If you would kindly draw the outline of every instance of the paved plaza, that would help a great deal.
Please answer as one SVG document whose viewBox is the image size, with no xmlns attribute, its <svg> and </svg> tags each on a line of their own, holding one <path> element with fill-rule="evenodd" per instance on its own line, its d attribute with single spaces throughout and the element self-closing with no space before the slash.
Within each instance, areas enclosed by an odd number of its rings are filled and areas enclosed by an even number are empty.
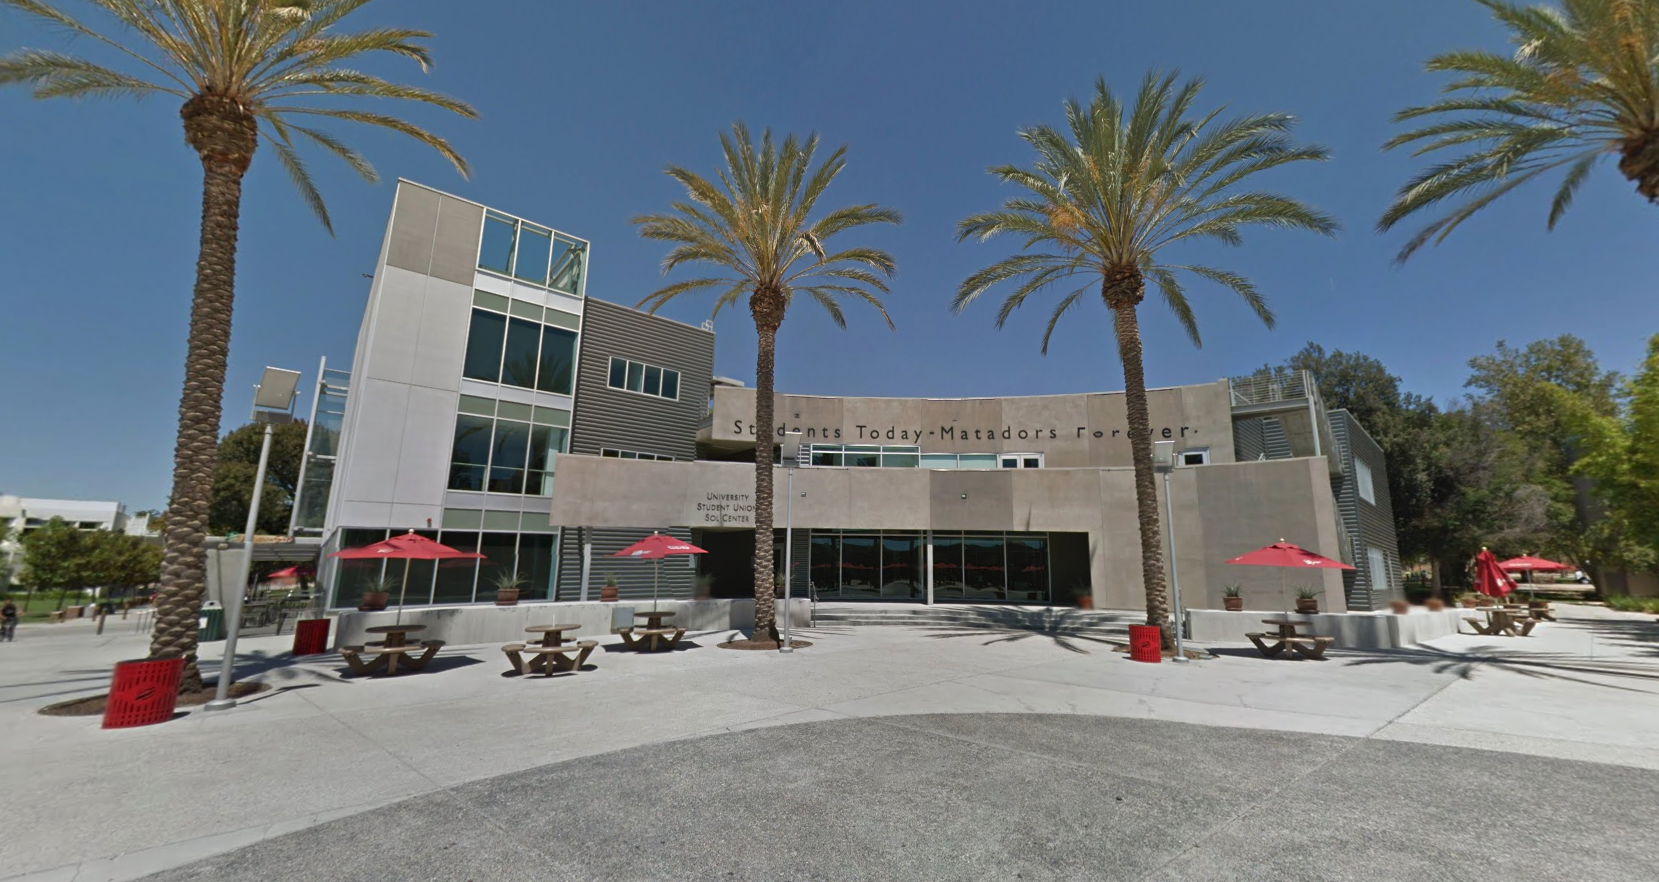
<svg viewBox="0 0 1659 882">
<path fill-rule="evenodd" d="M 696 635 L 695 646 L 662 656 L 597 651 L 591 671 L 552 681 L 502 676 L 507 664 L 496 647 L 447 647 L 426 673 L 385 680 L 342 680 L 337 658 L 290 663 L 286 637 L 246 640 L 244 670 L 276 688 L 227 714 L 193 713 L 159 727 L 103 732 L 94 718 L 41 718 L 39 706 L 106 688 L 110 663 L 143 654 L 145 638 L 116 620 L 100 638 L 85 624 L 25 626 L 0 652 L 0 781 L 9 799 L 1 878 L 68 880 L 177 879 L 844 879 L 1451 879 L 1652 878 L 1651 794 L 1659 791 L 1659 627 L 1652 618 L 1580 607 L 1525 639 L 1455 636 L 1397 652 L 1332 652 L 1328 662 L 1265 661 L 1243 647 L 1215 647 L 1220 657 L 1184 666 L 1136 664 L 1098 640 L 1037 633 L 883 627 L 809 630 L 814 646 L 790 656 L 714 649 L 730 633 Z"/>
</svg>

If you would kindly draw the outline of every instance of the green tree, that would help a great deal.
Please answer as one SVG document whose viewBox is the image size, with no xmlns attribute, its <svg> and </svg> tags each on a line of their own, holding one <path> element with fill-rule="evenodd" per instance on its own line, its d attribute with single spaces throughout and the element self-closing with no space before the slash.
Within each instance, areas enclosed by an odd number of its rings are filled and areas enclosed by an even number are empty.
<svg viewBox="0 0 1659 882">
<path fill-rule="evenodd" d="M 446 141 L 397 116 L 336 104 L 342 99 L 382 99 L 432 105 L 473 119 L 477 113 L 464 103 L 432 91 L 392 82 L 345 65 L 364 56 L 387 54 L 430 66 L 424 31 L 384 26 L 346 33 L 338 25 L 371 0 L 89 0 L 121 29 L 112 38 L 43 0 L 0 1 L 114 53 L 134 74 L 57 52 L 31 49 L 0 57 L 0 85 L 30 85 L 36 98 L 140 98 L 159 94 L 178 98 L 186 143 L 197 153 L 203 168 L 201 229 L 176 445 L 163 570 L 151 656 L 187 658 L 181 689 L 194 691 L 202 685 L 196 659 L 197 620 L 204 581 L 204 541 L 209 512 L 232 314 L 242 183 L 262 137 L 270 147 L 306 203 L 332 233 L 326 206 L 299 155 L 298 145 L 311 144 L 339 158 L 367 180 L 378 178 L 364 156 L 312 121 L 354 122 L 403 134 L 434 148 L 466 175 L 466 163 Z"/>
<path fill-rule="evenodd" d="M 79 593 L 97 583 L 97 574 L 93 557 L 93 534 L 81 531 L 58 517 L 53 517 L 46 523 L 26 533 L 22 538 L 24 561 L 23 579 L 35 590 L 57 591 L 57 608 L 61 609 L 69 593 Z"/>
<path fill-rule="evenodd" d="M 1032 167 L 996 166 L 990 174 L 1023 189 L 998 210 L 970 216 L 959 223 L 959 240 L 1009 235 L 1022 241 L 1021 251 L 973 274 L 961 283 L 951 306 L 958 313 L 999 282 L 1018 282 L 997 313 L 998 328 L 1033 294 L 1056 284 L 1081 285 L 1063 296 L 1052 313 L 1042 339 L 1043 353 L 1060 319 L 1086 296 L 1096 292 L 1112 315 L 1125 379 L 1127 419 L 1133 459 L 1148 624 L 1163 626 L 1166 645 L 1170 640 L 1160 524 L 1151 458 L 1151 433 L 1137 312 L 1151 280 L 1194 344 L 1202 342 L 1181 278 L 1183 273 L 1220 286 L 1239 296 L 1265 325 L 1273 326 L 1273 314 L 1252 282 L 1237 273 L 1204 265 L 1163 262 L 1166 248 L 1202 240 L 1239 245 L 1243 227 L 1290 227 L 1334 236 L 1338 222 L 1294 199 L 1241 186 L 1251 175 L 1292 163 L 1327 159 L 1324 148 L 1291 143 L 1292 116 L 1261 113 L 1218 122 L 1220 110 L 1198 117 L 1191 115 L 1203 81 L 1148 73 L 1131 107 L 1124 104 L 1100 79 L 1087 106 L 1072 98 L 1066 104 L 1067 132 L 1040 125 L 1019 131 L 1037 155 Z"/>
<path fill-rule="evenodd" d="M 1616 154 L 1619 170 L 1649 202 L 1659 202 L 1659 0 L 1559 0 L 1559 5 L 1522 6 L 1500 0 L 1478 0 L 1506 30 L 1515 50 L 1510 54 L 1463 50 L 1439 55 L 1427 62 L 1428 71 L 1453 75 L 1440 101 L 1400 111 L 1394 121 L 1421 125 L 1387 140 L 1385 150 L 1410 145 L 1418 156 L 1447 151 L 1458 155 L 1430 166 L 1401 187 L 1377 226 L 1381 232 L 1454 199 L 1463 201 L 1411 237 L 1397 256 L 1402 262 L 1428 242 L 1443 242 L 1461 223 L 1510 191 L 1551 173 L 1563 174 L 1547 215 L 1552 230 L 1599 162 Z"/>
<path fill-rule="evenodd" d="M 685 168 L 672 164 L 665 172 L 686 188 L 687 200 L 672 203 L 672 213 L 633 217 L 643 238 L 674 244 L 662 263 L 665 274 L 685 264 L 707 265 L 722 274 L 669 284 L 640 301 L 653 312 L 682 294 L 717 290 L 713 313 L 746 295 L 758 337 L 755 418 L 755 641 L 778 639 L 773 610 L 773 479 L 774 375 L 776 334 L 798 294 L 822 306 L 837 327 L 846 328 L 841 299 L 867 302 L 893 327 L 877 293 L 884 294 L 897 265 L 888 252 L 859 246 L 830 251 L 826 243 L 838 233 L 875 223 L 901 223 L 900 213 L 871 203 L 828 211 L 811 220 L 819 198 L 845 166 L 845 145 L 813 168 L 818 137 L 786 136 L 780 146 L 765 129 L 758 147 L 744 123 L 737 122 L 730 137 L 720 136 L 726 166 L 717 172 L 718 185 Z"/>
<path fill-rule="evenodd" d="M 1563 387 L 1549 386 L 1550 406 L 1564 417 L 1579 457 L 1572 467 L 1573 474 L 1591 480 L 1591 492 L 1600 505 L 1599 538 L 1612 552 L 1603 551 L 1606 562 L 1636 569 L 1652 569 L 1659 560 L 1659 447 L 1653 439 L 1659 439 L 1659 334 L 1650 339 L 1647 357 L 1626 387 L 1627 405 L 1621 414 L 1607 415 Z"/>
<path fill-rule="evenodd" d="M 219 444 L 208 530 L 216 535 L 232 532 L 240 533 L 244 528 L 262 443 L 264 425 L 250 424 L 228 433 Z M 306 424 L 301 420 L 274 427 L 266 474 L 266 484 L 261 500 L 256 530 L 269 534 L 281 534 L 287 531 L 297 488 L 306 435 Z"/>
</svg>

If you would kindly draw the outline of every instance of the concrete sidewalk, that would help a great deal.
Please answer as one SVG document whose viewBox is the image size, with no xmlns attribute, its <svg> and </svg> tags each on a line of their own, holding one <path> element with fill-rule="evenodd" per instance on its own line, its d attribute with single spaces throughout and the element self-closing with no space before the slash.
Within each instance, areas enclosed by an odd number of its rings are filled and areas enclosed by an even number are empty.
<svg viewBox="0 0 1659 882">
<path fill-rule="evenodd" d="M 1563 608 L 1563 620 L 1524 639 L 1456 636 L 1410 650 L 1333 654 L 1325 663 L 1269 661 L 1239 647 L 1218 647 L 1219 659 L 1184 666 L 1135 664 L 1100 641 L 1075 636 L 876 627 L 804 632 L 817 645 L 791 655 L 723 651 L 712 647 L 730 634 L 700 635 L 695 647 L 659 657 L 596 651 L 593 671 L 552 681 L 505 677 L 506 664 L 496 647 L 448 647 L 427 673 L 386 680 L 343 680 L 337 658 L 295 664 L 285 656 L 291 637 L 245 640 L 243 669 L 277 688 L 233 711 L 215 715 L 197 712 L 162 726 L 105 732 L 90 718 L 42 718 L 33 711 L 56 700 L 105 690 L 113 661 L 143 655 L 147 640 L 111 624 L 101 639 L 81 624 L 24 626 L 15 644 L 0 644 L 0 742 L 8 746 L 0 777 L 10 805 L 4 872 L 64 880 L 129 879 L 417 794 L 611 751 L 784 723 L 960 713 L 1076 714 L 1148 719 L 1291 733 L 1474 747 L 1659 770 L 1659 629 L 1650 618 L 1587 608 Z"/>
</svg>

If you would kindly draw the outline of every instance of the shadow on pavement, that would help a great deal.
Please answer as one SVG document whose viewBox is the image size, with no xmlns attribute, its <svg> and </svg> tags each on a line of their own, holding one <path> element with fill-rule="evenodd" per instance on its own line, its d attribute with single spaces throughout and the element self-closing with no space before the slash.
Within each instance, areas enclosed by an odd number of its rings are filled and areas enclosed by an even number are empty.
<svg viewBox="0 0 1659 882">
<path fill-rule="evenodd" d="M 1350 666 L 1405 664 L 1429 667 L 1436 673 L 1451 673 L 1467 680 L 1475 679 L 1475 669 L 1483 665 L 1534 678 L 1559 680 L 1604 688 L 1630 691 L 1651 695 L 1655 690 L 1634 685 L 1641 682 L 1659 684 L 1659 669 L 1650 664 L 1609 659 L 1597 659 L 1575 654 L 1514 651 L 1496 647 L 1483 647 L 1462 651 L 1451 651 L 1428 646 L 1388 650 L 1332 650 L 1327 657 Z M 1586 678 L 1582 675 L 1617 678 L 1633 681 L 1633 685 L 1622 686 Z"/>
<path fill-rule="evenodd" d="M 1116 616 L 1075 609 L 1012 607 L 977 607 L 954 612 L 959 615 L 966 615 L 968 619 L 945 625 L 923 626 L 934 639 L 991 636 L 982 645 L 1018 641 L 1033 638 L 1047 638 L 1062 649 L 1081 654 L 1089 654 L 1088 644 L 1110 647 L 1127 645 L 1127 639 L 1085 633 L 1085 629 L 1095 629 L 1109 625 L 1122 624 Z"/>
</svg>

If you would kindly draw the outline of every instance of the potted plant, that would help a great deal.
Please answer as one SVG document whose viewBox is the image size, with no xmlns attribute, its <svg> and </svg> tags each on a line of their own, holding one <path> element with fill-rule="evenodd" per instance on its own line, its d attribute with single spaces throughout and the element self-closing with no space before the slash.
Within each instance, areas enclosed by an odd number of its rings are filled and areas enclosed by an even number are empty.
<svg viewBox="0 0 1659 882">
<path fill-rule="evenodd" d="M 1494 597 L 1484 594 L 1475 594 L 1475 600 L 1477 607 L 1488 607 L 1496 605 L 1497 601 Z"/>
<path fill-rule="evenodd" d="M 601 588 L 600 597 L 601 602 L 616 602 L 618 599 L 618 586 L 616 578 L 614 574 L 606 573 L 604 579 L 604 586 Z"/>
<path fill-rule="evenodd" d="M 1296 596 L 1296 612 L 1307 614 L 1317 614 L 1319 610 L 1318 603 L 1319 592 L 1316 588 L 1309 586 L 1302 586 L 1297 589 Z"/>
<path fill-rule="evenodd" d="M 1224 586 L 1223 595 L 1224 610 L 1237 612 L 1245 610 L 1241 594 L 1242 586 L 1235 584 Z"/>
<path fill-rule="evenodd" d="M 365 589 L 358 607 L 358 611 L 384 611 L 388 604 L 391 591 L 397 588 L 399 584 L 399 580 L 389 577 L 380 577 L 368 580 L 365 584 Z"/>
<path fill-rule="evenodd" d="M 1079 609 L 1086 610 L 1093 610 L 1093 601 L 1092 588 L 1086 584 L 1078 584 L 1073 587 L 1073 593 L 1076 604 Z"/>
<path fill-rule="evenodd" d="M 775 572 L 773 581 L 774 595 L 775 599 L 783 599 L 785 591 L 785 581 L 783 572 Z"/>
<path fill-rule="evenodd" d="M 1408 601 L 1404 599 L 1393 599 L 1389 601 L 1390 610 L 1393 614 L 1400 615 L 1404 615 L 1409 613 L 1410 605 Z"/>
<path fill-rule="evenodd" d="M 1445 609 L 1445 601 L 1438 594 L 1434 594 L 1426 598 L 1424 602 L 1426 609 L 1432 612 L 1437 612 Z"/>
<path fill-rule="evenodd" d="M 1458 599 L 1461 606 L 1465 608 L 1475 608 L 1477 604 L 1477 594 L 1467 593 L 1460 594 Z"/>
<path fill-rule="evenodd" d="M 516 571 L 499 573 L 492 581 L 497 590 L 495 604 L 499 606 L 517 605 L 522 587 L 529 581 L 520 577 Z"/>
<path fill-rule="evenodd" d="M 712 598 L 712 585 L 716 577 L 711 574 L 699 574 L 694 580 L 694 589 L 693 600 L 707 600 Z"/>
</svg>

